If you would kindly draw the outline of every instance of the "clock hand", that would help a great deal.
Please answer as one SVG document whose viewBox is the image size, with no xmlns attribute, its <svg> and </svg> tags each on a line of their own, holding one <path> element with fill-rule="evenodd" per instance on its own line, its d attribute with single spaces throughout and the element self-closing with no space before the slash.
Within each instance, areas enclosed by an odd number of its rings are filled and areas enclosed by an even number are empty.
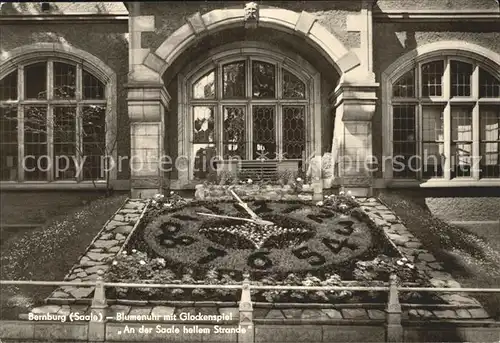
<svg viewBox="0 0 500 343">
<path fill-rule="evenodd" d="M 233 197 L 237 200 L 239 204 L 252 218 L 252 219 L 257 220 L 261 219 L 256 213 L 252 211 L 246 203 L 242 201 L 236 193 L 231 189 L 230 191 Z"/>
<path fill-rule="evenodd" d="M 222 218 L 227 219 L 237 220 L 250 222 L 259 225 L 274 225 L 274 223 L 272 222 L 260 219 L 253 219 L 236 217 L 220 215 L 213 214 L 207 213 L 197 212 L 197 214 L 206 216 Z"/>
</svg>

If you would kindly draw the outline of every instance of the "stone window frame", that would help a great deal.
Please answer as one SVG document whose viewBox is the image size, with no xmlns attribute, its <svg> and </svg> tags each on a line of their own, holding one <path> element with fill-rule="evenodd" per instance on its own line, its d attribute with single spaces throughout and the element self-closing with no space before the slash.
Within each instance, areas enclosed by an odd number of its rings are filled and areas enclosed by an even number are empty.
<svg viewBox="0 0 500 343">
<path fill-rule="evenodd" d="M 117 150 L 117 105 L 116 74 L 113 70 L 97 57 L 87 52 L 65 44 L 53 43 L 36 43 L 31 45 L 23 46 L 11 50 L 0 58 L 0 80 L 17 70 L 18 100 L 9 101 L 9 105 L 17 105 L 18 121 L 22 118 L 23 106 L 31 104 L 46 104 L 53 109 L 53 105 L 68 105 L 68 100 L 50 100 L 35 101 L 20 99 L 25 87 L 24 78 L 24 66 L 39 62 L 47 62 L 47 83 L 49 95 L 53 87 L 53 62 L 61 62 L 76 66 L 77 72 L 77 83 L 83 78 L 83 69 L 99 80 L 104 86 L 104 100 L 81 100 L 81 94 L 76 94 L 75 105 L 80 108 L 86 104 L 104 104 L 106 109 L 105 113 L 106 135 L 105 139 L 106 151 L 111 151 L 110 157 L 116 162 L 118 161 Z M 18 181 L 0 181 L 0 188 L 5 190 L 26 189 L 61 190 L 66 189 L 73 190 L 80 189 L 84 190 L 91 189 L 106 189 L 106 180 L 54 180 L 50 171 L 46 181 L 26 181 L 22 179 L 22 170 L 21 159 L 19 158 L 18 164 L 19 177 Z M 110 171 L 109 178 L 111 182 L 116 180 L 118 171 L 116 167 Z M 21 124 L 18 128 L 18 138 L 25 133 Z M 23 154 L 23 146 L 17 149 L 19 157 Z M 49 119 L 52 112 L 50 109 L 47 115 Z M 48 155 L 51 154 L 52 149 L 48 149 Z M 48 144 L 52 143 L 49 136 Z"/>
<path fill-rule="evenodd" d="M 480 152 L 480 123 L 479 108 L 483 105 L 491 105 L 500 106 L 500 98 L 479 98 L 479 67 L 500 80 L 500 55 L 492 51 L 475 44 L 452 41 L 447 41 L 428 44 L 406 54 L 390 65 L 382 75 L 382 127 L 387 134 L 383 136 L 383 152 L 382 156 L 384 185 L 390 187 L 474 187 L 478 186 L 491 187 L 500 186 L 500 178 L 480 178 L 480 170 L 473 170 L 470 177 L 459 177 L 451 178 L 450 159 L 446 158 L 443 167 L 443 178 L 420 179 L 414 178 L 402 179 L 394 178 L 390 156 L 393 156 L 393 84 L 412 69 L 416 70 L 414 87 L 416 94 L 414 98 L 399 98 L 396 103 L 416 103 L 417 155 L 421 152 L 422 139 L 421 135 L 422 125 L 422 114 L 421 110 L 422 104 L 435 105 L 442 105 L 445 109 L 443 114 L 444 118 L 443 128 L 444 134 L 444 156 L 450 156 L 451 150 L 451 105 L 467 104 L 473 107 L 472 115 L 473 141 L 472 154 L 477 157 Z M 421 92 L 420 73 L 422 64 L 438 60 L 444 60 L 445 64 L 442 86 L 442 97 L 429 97 L 424 101 L 420 98 Z M 450 60 L 455 60 L 473 64 L 471 97 L 460 96 L 451 97 Z"/>
<path fill-rule="evenodd" d="M 298 55 L 261 42 L 253 42 L 247 41 L 227 44 L 215 49 L 201 60 L 197 60 L 186 67 L 190 72 L 185 74 L 179 72 L 178 79 L 178 129 L 179 137 L 178 156 L 185 156 L 188 161 L 188 167 L 186 171 L 179 170 L 178 186 L 182 187 L 190 185 L 194 186 L 198 181 L 193 176 L 194 161 L 191 155 L 192 130 L 190 121 L 192 104 L 216 103 L 217 110 L 221 111 L 224 104 L 236 105 L 240 104 L 247 106 L 247 114 L 251 106 L 249 102 L 266 104 L 273 103 L 279 108 L 281 104 L 301 104 L 306 106 L 306 157 L 321 153 L 321 78 L 319 72 L 308 62 Z M 201 77 L 213 69 L 232 62 L 252 59 L 278 65 L 276 76 L 278 78 L 282 76 L 281 68 L 283 67 L 303 81 L 306 87 L 306 100 L 281 100 L 280 88 L 276 89 L 277 98 L 270 100 L 266 99 L 258 100 L 249 98 L 238 100 L 210 100 L 206 102 L 202 99 L 191 99 L 190 95 L 193 84 Z M 247 94 L 251 91 L 251 85 L 246 84 Z M 250 63 L 245 64 L 247 73 L 251 67 Z M 250 80 L 250 76 L 245 79 Z M 220 79 L 215 81 L 220 83 Z"/>
</svg>

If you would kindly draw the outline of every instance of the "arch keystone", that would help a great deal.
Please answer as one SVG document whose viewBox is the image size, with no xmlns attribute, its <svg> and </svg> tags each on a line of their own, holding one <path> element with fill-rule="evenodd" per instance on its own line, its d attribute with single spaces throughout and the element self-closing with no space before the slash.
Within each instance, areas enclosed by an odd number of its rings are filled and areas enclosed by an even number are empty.
<svg viewBox="0 0 500 343">
<path fill-rule="evenodd" d="M 187 23 L 189 24 L 193 31 L 196 36 L 197 36 L 201 35 L 207 31 L 207 28 L 204 22 L 204 20 L 200 13 L 201 12 L 198 12 L 186 19 Z"/>
</svg>

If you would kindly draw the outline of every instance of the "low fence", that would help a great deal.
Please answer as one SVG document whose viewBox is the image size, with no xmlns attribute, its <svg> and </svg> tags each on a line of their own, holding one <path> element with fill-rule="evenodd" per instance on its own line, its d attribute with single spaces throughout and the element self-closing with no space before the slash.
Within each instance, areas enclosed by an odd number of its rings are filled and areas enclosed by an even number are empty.
<svg viewBox="0 0 500 343">
<path fill-rule="evenodd" d="M 437 288 L 412 286 L 416 284 L 407 284 L 399 285 L 396 275 L 391 275 L 390 282 L 383 286 L 372 287 L 350 286 L 290 286 L 252 285 L 247 274 L 241 284 L 229 285 L 178 284 L 117 283 L 105 282 L 102 276 L 104 272 L 100 271 L 96 282 L 64 282 L 13 280 L 0 280 L 0 285 L 66 286 L 95 287 L 95 291 L 90 307 L 91 315 L 106 318 L 107 301 L 105 293 L 106 287 L 136 288 L 172 288 L 195 289 L 232 289 L 241 290 L 241 296 L 239 302 L 239 325 L 247 330 L 243 333 L 238 334 L 238 343 L 251 343 L 255 342 L 253 326 L 253 306 L 251 296 L 251 290 L 286 290 L 309 291 L 350 291 L 373 292 L 388 292 L 388 299 L 385 309 L 385 342 L 403 342 L 402 309 L 399 300 L 399 292 L 425 292 L 448 293 L 500 293 L 500 288 Z M 106 320 L 101 321 L 89 321 L 88 340 L 97 342 L 106 340 Z"/>
</svg>

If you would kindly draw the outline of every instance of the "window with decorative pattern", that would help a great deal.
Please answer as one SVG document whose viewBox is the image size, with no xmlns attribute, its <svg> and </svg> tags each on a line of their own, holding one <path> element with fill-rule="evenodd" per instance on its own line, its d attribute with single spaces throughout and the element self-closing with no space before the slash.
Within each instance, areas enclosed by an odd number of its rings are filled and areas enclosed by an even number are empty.
<svg viewBox="0 0 500 343">
<path fill-rule="evenodd" d="M 105 85 L 97 78 L 84 68 L 82 64 L 56 59 L 49 59 L 19 65 L 0 80 L 0 134 L 1 164 L 0 175 L 1 181 L 34 181 L 38 182 L 98 180 L 104 178 L 102 170 L 106 146 L 106 102 Z"/>
<path fill-rule="evenodd" d="M 281 62 L 264 61 L 248 57 L 246 58 L 219 62 L 217 66 L 197 77 L 189 84 L 190 140 L 192 149 L 190 153 L 193 159 L 194 169 L 192 177 L 201 179 L 206 178 L 210 168 L 208 164 L 210 157 L 217 156 L 224 161 L 234 158 L 245 160 L 276 159 L 301 160 L 306 149 L 307 118 L 309 107 L 309 100 L 305 81 L 292 71 L 287 69 Z"/>
<path fill-rule="evenodd" d="M 391 86 L 392 150 L 393 159 L 392 168 L 393 178 L 426 180 L 431 179 L 451 180 L 456 179 L 469 179 L 474 180 L 500 178 L 500 80 L 494 70 L 473 60 L 450 57 L 419 62 L 393 82 Z"/>
</svg>

